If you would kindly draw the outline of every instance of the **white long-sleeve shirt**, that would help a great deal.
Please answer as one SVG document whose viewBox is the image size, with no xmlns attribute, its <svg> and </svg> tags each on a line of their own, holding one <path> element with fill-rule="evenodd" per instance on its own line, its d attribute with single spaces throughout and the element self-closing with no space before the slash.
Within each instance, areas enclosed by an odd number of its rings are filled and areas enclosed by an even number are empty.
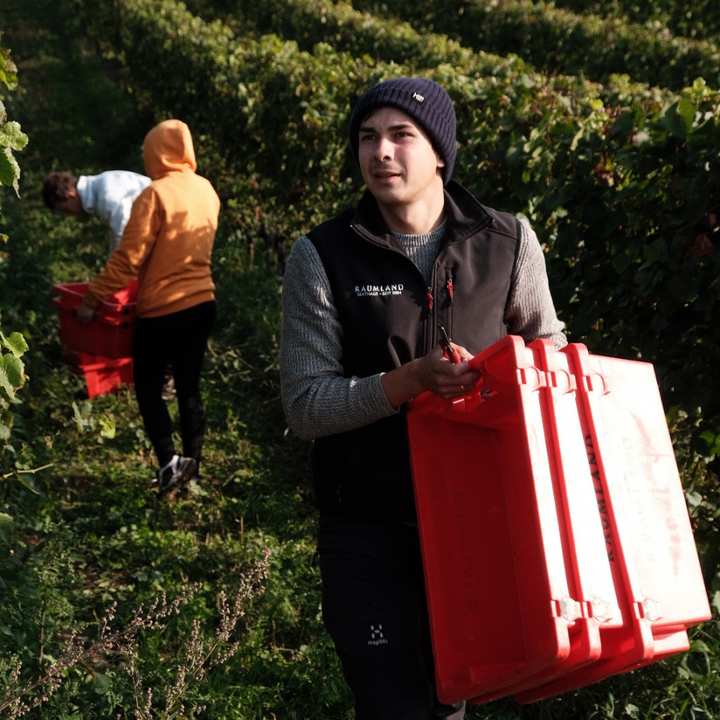
<svg viewBox="0 0 720 720">
<path fill-rule="evenodd" d="M 129 219 L 133 203 L 142 190 L 150 184 L 150 178 L 140 174 L 128 171 L 114 170 L 105 172 L 94 176 L 80 176 L 76 188 L 85 212 L 99 216 L 109 225 L 111 233 L 109 252 L 110 256 L 118 248 L 125 226 Z"/>
</svg>

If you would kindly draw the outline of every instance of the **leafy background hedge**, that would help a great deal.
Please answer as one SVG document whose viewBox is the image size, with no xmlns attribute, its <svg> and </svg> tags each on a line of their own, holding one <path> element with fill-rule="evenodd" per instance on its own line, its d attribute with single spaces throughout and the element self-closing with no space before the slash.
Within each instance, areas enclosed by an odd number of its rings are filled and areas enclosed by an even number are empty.
<svg viewBox="0 0 720 720">
<path fill-rule="evenodd" d="M 360 93 L 381 78 L 420 73 L 442 82 L 455 102 L 459 120 L 457 178 L 489 205 L 528 216 L 543 243 L 556 304 L 572 341 L 585 342 L 593 352 L 652 361 L 658 372 L 708 585 L 716 610 L 720 605 L 720 560 L 717 537 L 720 394 L 712 360 L 718 354 L 718 255 L 720 108 L 714 35 L 696 29 L 716 22 L 711 5 L 693 5 L 694 32 L 671 0 L 653 4 L 655 15 L 642 17 L 618 2 L 600 9 L 575 3 L 483 2 L 347 3 L 324 0 L 191 0 L 7 0 L 0 23 L 20 70 L 20 88 L 6 102 L 30 135 L 20 187 L 22 200 L 7 200 L 9 246 L 0 263 L 2 321 L 27 337 L 31 349 L 23 356 L 31 379 L 14 411 L 15 452 L 2 453 L 0 539 L 12 552 L 0 564 L 0 674 L 12 689 L 15 657 L 23 659 L 20 681 L 30 681 L 56 660 L 73 628 L 89 644 L 109 603 L 117 600 L 119 621 L 128 622 L 140 602 L 199 582 L 201 587 L 168 632 L 146 632 L 137 652 L 145 684 L 161 696 L 175 682 L 195 617 L 204 620 L 203 637 L 212 637 L 219 590 L 236 591 L 239 572 L 271 551 L 266 590 L 248 605 L 237 653 L 186 692 L 188 706 L 207 704 L 206 718 L 338 718 L 349 713 L 349 698 L 318 616 L 319 588 L 313 557 L 314 515 L 309 496 L 308 447 L 285 432 L 277 386 L 278 299 L 284 262 L 294 238 L 357 198 L 361 182 L 345 142 L 349 113 Z M 204 382 L 209 418 L 206 478 L 191 496 L 170 505 L 156 505 L 146 487 L 152 460 L 131 392 L 84 402 L 81 382 L 64 368 L 49 301 L 52 283 L 88 278 L 102 266 L 105 231 L 100 222 L 52 216 L 40 207 L 38 192 L 44 173 L 55 167 L 91 174 L 113 167 L 141 170 L 139 148 L 146 129 L 165 117 L 181 117 L 193 130 L 201 172 L 216 184 L 224 209 L 214 259 L 219 309 Z M 551 701 L 522 708 L 509 699 L 469 711 L 474 718 L 683 717 L 718 715 L 716 621 L 694 630 L 692 652 Z M 139 696 L 120 654 L 76 665 L 36 717 L 130 717 Z"/>
<path fill-rule="evenodd" d="M 240 228 L 256 228 L 258 215 L 269 235 L 284 244 L 349 201 L 358 182 L 346 148 L 345 132 L 349 109 L 361 90 L 382 77 L 422 71 L 444 83 L 457 105 L 459 117 L 459 179 L 484 200 L 529 216 L 547 247 L 549 269 L 557 301 L 572 338 L 582 338 L 593 348 L 655 360 L 669 404 L 693 413 L 700 407 L 704 433 L 713 433 L 720 407 L 707 358 L 716 345 L 713 319 L 717 302 L 715 244 L 718 187 L 718 93 L 701 80 L 678 94 L 617 80 L 604 86 L 561 76 L 551 78 L 534 72 L 523 62 L 463 53 L 452 45 L 453 65 L 437 63 L 447 39 L 398 30 L 411 59 L 406 66 L 369 56 L 394 40 L 392 21 L 368 23 L 366 32 L 353 32 L 353 53 L 321 43 L 311 52 L 275 35 L 235 37 L 228 28 L 204 22 L 173 1 L 127 0 L 110 13 L 111 4 L 83 3 L 90 33 L 125 65 L 128 85 L 143 106 L 158 117 L 171 113 L 185 118 L 201 133 L 210 174 L 226 198 L 233 200 Z M 313 28 L 298 22 L 294 4 L 279 3 L 261 30 L 294 28 L 305 46 Z M 313 7 L 317 18 L 327 17 L 326 3 L 304 3 L 305 14 Z"/>
<path fill-rule="evenodd" d="M 698 0 L 690 4 L 682 0 L 656 0 L 646 3 L 640 3 L 633 0 L 612 0 L 600 2 L 593 0 L 556 0 L 555 5 L 581 13 L 590 12 L 640 23 L 657 28 L 669 27 L 673 32 L 686 37 L 717 38 L 720 27 L 720 7 L 712 0 Z"/>
<path fill-rule="evenodd" d="M 605 83 L 613 73 L 628 74 L 635 80 L 676 90 L 690 84 L 700 75 L 716 86 L 720 67 L 720 56 L 716 37 L 705 40 L 691 39 L 674 33 L 666 27 L 644 25 L 625 18 L 586 13 L 579 14 L 546 2 L 527 0 L 505 0 L 499 3 L 492 0 L 423 0 L 408 7 L 403 5 L 402 0 L 391 0 L 381 4 L 371 0 L 356 0 L 355 6 L 393 14 L 407 19 L 419 29 L 446 33 L 475 49 L 491 50 L 500 54 L 513 53 L 547 71 L 584 75 Z"/>
</svg>

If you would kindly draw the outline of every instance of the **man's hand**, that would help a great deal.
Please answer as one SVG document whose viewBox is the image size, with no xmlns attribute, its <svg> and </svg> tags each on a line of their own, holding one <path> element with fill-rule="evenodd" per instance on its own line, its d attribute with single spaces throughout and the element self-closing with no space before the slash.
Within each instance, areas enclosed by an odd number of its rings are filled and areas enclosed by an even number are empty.
<svg viewBox="0 0 720 720">
<path fill-rule="evenodd" d="M 89 324 L 92 320 L 96 310 L 88 305 L 83 301 L 79 307 L 76 312 L 75 317 L 77 321 L 83 324 Z"/>
<path fill-rule="evenodd" d="M 476 385 L 480 377 L 480 372 L 469 367 L 468 361 L 473 357 L 465 348 L 453 343 L 461 358 L 461 363 L 454 363 L 445 357 L 441 345 L 437 345 L 432 351 L 425 356 L 412 361 L 383 375 L 382 382 L 388 400 L 393 407 L 397 407 L 428 390 L 445 399 L 460 397 L 470 392 Z"/>
<path fill-rule="evenodd" d="M 423 387 L 444 399 L 451 399 L 462 396 L 470 392 L 476 385 L 480 377 L 480 372 L 470 368 L 468 362 L 473 356 L 463 347 L 452 343 L 453 347 L 460 354 L 461 362 L 455 364 L 445 356 L 442 348 L 439 344 L 427 355 L 420 359 L 418 369 Z"/>
</svg>

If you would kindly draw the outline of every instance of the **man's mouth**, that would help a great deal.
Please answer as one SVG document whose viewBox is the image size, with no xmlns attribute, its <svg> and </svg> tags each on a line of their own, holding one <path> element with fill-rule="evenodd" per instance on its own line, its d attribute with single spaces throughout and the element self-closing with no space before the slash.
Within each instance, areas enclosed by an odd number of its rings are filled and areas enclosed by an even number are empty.
<svg viewBox="0 0 720 720">
<path fill-rule="evenodd" d="M 383 165 L 377 165 L 370 169 L 370 174 L 380 180 L 383 180 L 400 175 L 400 168 L 396 168 L 391 165 Z"/>
<path fill-rule="evenodd" d="M 372 170 L 372 176 L 380 180 L 384 180 L 389 179 L 400 176 L 400 172 L 397 170 L 385 168 L 382 169 Z"/>
</svg>

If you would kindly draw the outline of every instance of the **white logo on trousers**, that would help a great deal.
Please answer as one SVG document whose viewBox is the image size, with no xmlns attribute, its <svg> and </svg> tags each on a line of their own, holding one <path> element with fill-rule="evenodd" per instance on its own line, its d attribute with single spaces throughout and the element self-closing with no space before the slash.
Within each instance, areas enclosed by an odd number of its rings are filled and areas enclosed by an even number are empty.
<svg viewBox="0 0 720 720">
<path fill-rule="evenodd" d="M 370 627 L 371 633 L 371 637 L 367 644 L 378 646 L 376 645 L 388 644 L 388 641 L 385 639 L 381 624 L 376 625 L 378 626 L 372 625 Z"/>
</svg>

